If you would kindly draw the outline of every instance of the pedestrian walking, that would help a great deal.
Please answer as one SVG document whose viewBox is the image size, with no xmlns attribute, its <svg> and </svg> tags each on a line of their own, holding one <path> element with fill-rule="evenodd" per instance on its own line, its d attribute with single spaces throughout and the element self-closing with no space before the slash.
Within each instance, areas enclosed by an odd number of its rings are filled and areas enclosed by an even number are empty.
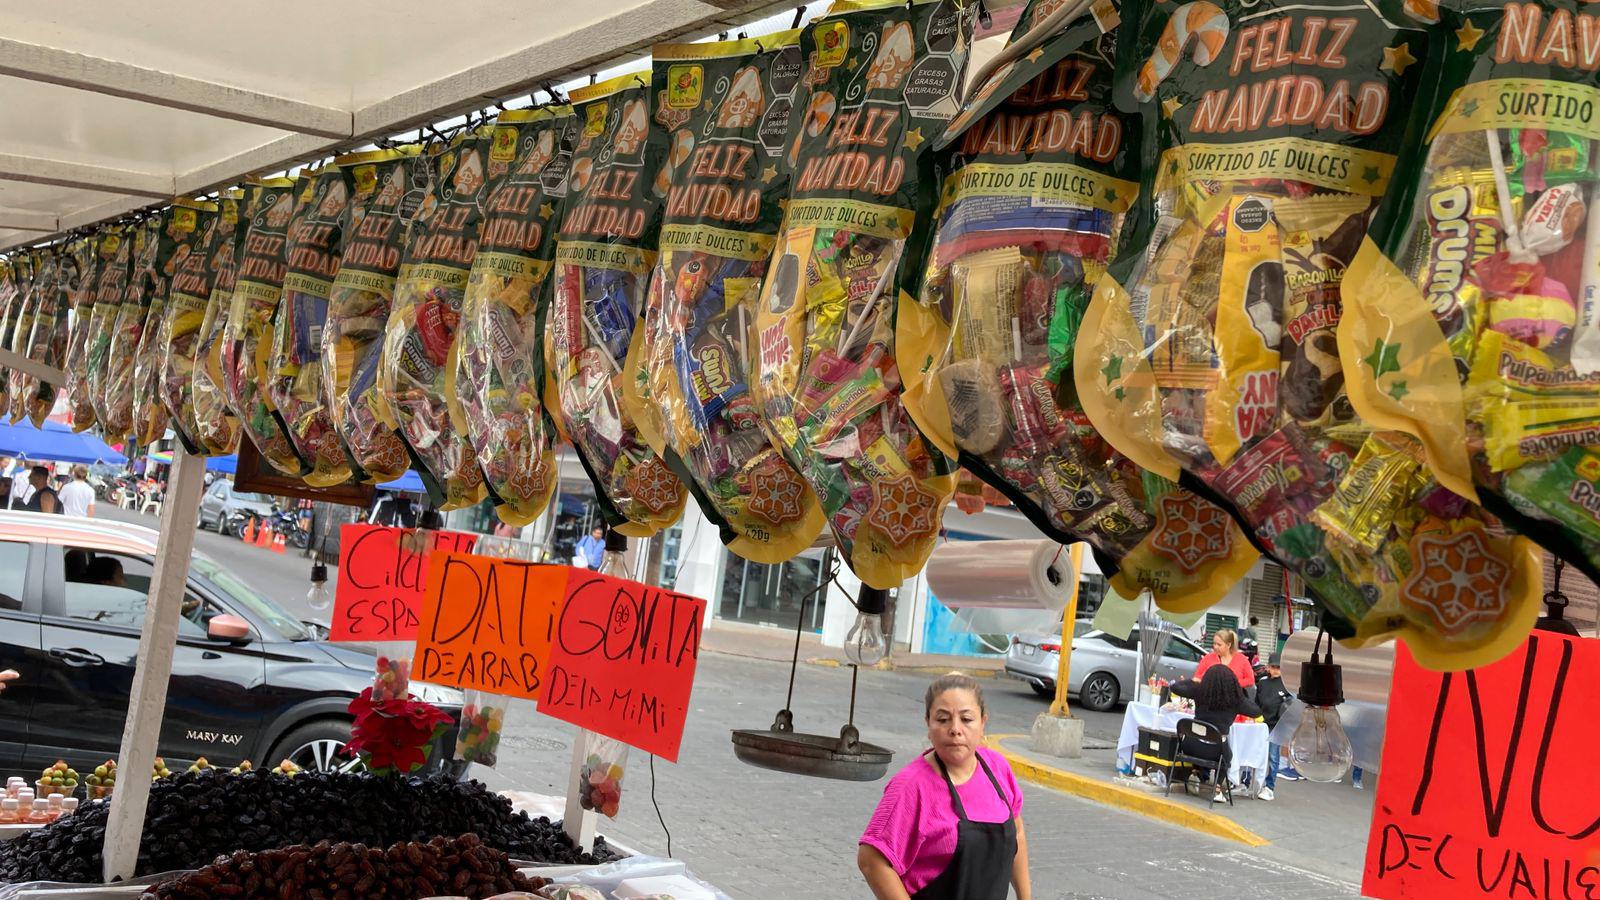
<svg viewBox="0 0 1600 900">
<path fill-rule="evenodd" d="M 29 474 L 29 483 L 32 489 L 24 508 L 30 511 L 59 514 L 63 511 L 59 495 L 50 485 L 50 472 L 45 466 L 33 466 Z"/>
<path fill-rule="evenodd" d="M 31 483 L 31 468 L 20 464 L 13 471 L 11 478 L 11 484 L 8 502 L 8 508 L 15 509 L 23 509 L 31 499 L 34 489 Z"/>
<path fill-rule="evenodd" d="M 59 498 L 65 514 L 70 516 L 93 517 L 94 513 L 95 497 L 94 489 L 87 483 L 88 467 L 78 463 L 71 468 L 71 481 L 60 490 Z"/>
<path fill-rule="evenodd" d="M 604 557 L 605 547 L 605 531 L 603 527 L 597 526 L 592 529 L 590 534 L 578 542 L 575 564 L 580 557 L 582 561 L 582 565 L 590 569 L 599 569 Z"/>
</svg>

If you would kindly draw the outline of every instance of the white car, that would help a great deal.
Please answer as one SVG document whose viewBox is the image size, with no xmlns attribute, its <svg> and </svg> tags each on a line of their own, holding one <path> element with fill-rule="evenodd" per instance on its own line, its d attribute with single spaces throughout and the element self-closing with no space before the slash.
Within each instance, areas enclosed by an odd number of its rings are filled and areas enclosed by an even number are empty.
<svg viewBox="0 0 1600 900">
<path fill-rule="evenodd" d="M 1105 711 L 1135 696 L 1138 677 L 1139 630 L 1135 629 L 1125 640 L 1078 622 L 1070 660 L 1068 694 L 1088 710 Z M 1005 672 L 1030 684 L 1041 697 L 1053 697 L 1059 669 L 1060 635 L 1020 634 L 1013 637 L 1006 657 Z M 1174 629 L 1169 629 L 1170 639 L 1153 674 L 1170 682 L 1183 677 L 1191 677 L 1205 653 L 1198 645 Z"/>
</svg>

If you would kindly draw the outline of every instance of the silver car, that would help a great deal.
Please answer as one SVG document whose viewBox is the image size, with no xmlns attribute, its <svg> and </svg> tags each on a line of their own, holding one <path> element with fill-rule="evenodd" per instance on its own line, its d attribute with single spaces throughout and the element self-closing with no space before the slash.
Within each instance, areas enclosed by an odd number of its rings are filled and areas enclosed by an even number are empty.
<svg viewBox="0 0 1600 900">
<path fill-rule="evenodd" d="M 1139 631 L 1135 630 L 1127 639 L 1118 638 L 1080 622 L 1076 625 L 1069 670 L 1068 694 L 1088 710 L 1105 711 L 1135 696 L 1138 665 Z M 1053 697 L 1059 669 L 1060 635 L 1020 634 L 1013 637 L 1006 658 L 1005 673 L 1028 683 L 1041 697 Z M 1154 674 L 1169 681 L 1192 676 L 1204 654 L 1200 647 L 1174 629 Z"/>
<path fill-rule="evenodd" d="M 244 512 L 254 515 L 259 519 L 264 519 L 272 513 L 273 499 L 265 494 L 234 491 L 232 482 L 222 479 L 213 483 L 202 497 L 200 508 L 198 528 L 203 529 L 213 528 L 220 533 L 226 533 L 229 520 L 235 513 Z"/>
</svg>

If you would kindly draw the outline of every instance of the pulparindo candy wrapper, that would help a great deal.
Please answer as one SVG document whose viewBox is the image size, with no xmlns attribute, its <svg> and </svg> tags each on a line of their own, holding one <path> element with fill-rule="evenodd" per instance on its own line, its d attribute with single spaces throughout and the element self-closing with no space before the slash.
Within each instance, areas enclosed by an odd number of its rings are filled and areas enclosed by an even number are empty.
<svg viewBox="0 0 1600 900">
<path fill-rule="evenodd" d="M 906 380 L 905 404 L 926 435 L 1010 499 L 1043 533 L 1060 542 L 1088 541 L 1127 597 L 1149 588 L 1164 608 L 1188 610 L 1210 606 L 1251 567 L 1257 555 L 1223 512 L 1166 481 L 1147 477 L 1097 436 L 1077 403 L 1071 377 L 1073 340 L 1095 280 L 1104 272 L 1129 205 L 1138 193 L 1138 120 L 1115 111 L 1110 98 L 1114 40 L 1086 16 L 1054 32 L 1038 50 L 1001 69 L 981 86 L 939 141 L 938 173 L 944 188 L 920 299 L 901 303 L 895 350 Z M 1013 41 L 1033 30 L 1057 5 L 1047 2 L 1030 5 L 1013 31 Z"/>
<path fill-rule="evenodd" d="M 300 457 L 310 467 L 301 478 L 312 487 L 328 487 L 349 481 L 353 473 L 329 414 L 322 382 L 322 330 L 326 320 L 328 297 L 339 266 L 342 243 L 348 229 L 352 193 L 356 191 L 354 173 L 343 156 L 308 178 L 303 176 L 289 233 L 282 299 L 274 316 L 272 339 L 266 359 L 266 390 L 280 423 Z"/>
<path fill-rule="evenodd" d="M 296 181 L 287 178 L 275 178 L 252 184 L 247 230 L 237 263 L 237 272 L 224 331 L 220 356 L 224 393 L 243 430 L 265 460 L 279 472 L 298 477 L 308 470 L 275 416 L 265 391 L 264 364 L 271 337 L 271 323 L 282 294 L 290 220 L 294 212 Z"/>
<path fill-rule="evenodd" d="M 159 397 L 168 414 L 173 431 L 188 452 L 204 455 L 209 451 L 200 441 L 190 394 L 200 332 L 211 298 L 216 275 L 217 250 L 219 246 L 232 247 L 231 238 L 237 224 L 237 206 L 233 203 L 218 203 L 216 214 L 205 214 L 197 224 L 197 238 L 192 252 L 186 254 L 174 271 L 165 308 L 156 339 L 159 350 Z"/>
<path fill-rule="evenodd" d="M 1430 478 L 1394 475 L 1415 463 L 1413 444 L 1358 419 L 1344 384 L 1352 362 L 1334 351 L 1342 307 L 1339 289 L 1375 202 L 1388 182 L 1408 132 L 1404 101 L 1430 84 L 1424 61 L 1438 58 L 1437 42 L 1456 38 L 1424 21 L 1438 13 L 1407 2 L 1352 3 L 1310 11 L 1287 3 L 1192 2 L 1172 8 L 1144 2 L 1124 7 L 1118 66 L 1119 104 L 1142 112 L 1157 160 L 1121 255 L 1098 285 L 1078 338 L 1074 373 L 1080 397 L 1096 428 L 1136 462 L 1212 499 L 1232 514 L 1258 546 L 1304 579 L 1331 633 L 1359 644 L 1403 635 L 1425 665 L 1449 669 L 1480 664 L 1508 650 L 1527 629 L 1528 591 L 1537 592 L 1536 560 L 1488 515 Z M 1383 479 L 1394 486 L 1375 504 L 1362 492 Z M 1458 563 L 1475 576 L 1468 592 L 1448 572 Z"/>
<path fill-rule="evenodd" d="M 784 457 L 761 424 L 748 384 L 752 374 L 751 323 L 788 192 L 790 169 L 784 153 L 794 99 L 803 71 L 798 29 L 744 40 L 696 44 L 659 44 L 653 47 L 656 117 L 669 133 L 669 155 L 663 172 L 668 182 L 660 246 L 640 335 L 630 350 L 624 394 L 645 441 L 678 472 L 731 551 L 755 562 L 778 563 L 811 546 L 825 523 L 816 495 Z"/>
<path fill-rule="evenodd" d="M 104 433 L 103 423 L 107 408 L 107 380 L 109 355 L 113 332 L 123 298 L 131 281 L 135 261 L 141 256 L 149 234 L 149 227 L 139 225 L 124 229 L 113 258 L 103 269 L 97 283 L 95 312 L 89 323 L 85 368 L 85 376 L 89 380 L 88 398 L 92 415 L 85 420 L 84 428 L 95 425 Z"/>
<path fill-rule="evenodd" d="M 383 341 L 382 361 L 378 374 L 379 391 L 434 503 L 440 509 L 453 509 L 476 504 L 484 495 L 482 472 L 466 435 L 456 431 L 450 424 L 445 381 L 449 356 L 459 322 L 464 291 L 476 249 L 489 177 L 488 171 L 494 128 L 487 126 L 457 136 L 435 160 L 434 185 L 412 225 Z"/>
<path fill-rule="evenodd" d="M 907 246 L 919 220 L 926 223 L 936 198 L 929 151 L 957 109 L 976 10 L 931 0 L 917 3 L 841 2 L 804 31 L 801 46 L 807 68 L 795 106 L 802 116 L 791 128 L 792 193 L 757 313 L 753 343 L 759 348 L 755 395 L 764 418 L 788 458 L 813 487 L 852 571 L 873 588 L 892 589 L 922 566 L 933 547 L 954 483 L 952 463 L 920 434 L 902 404 L 900 371 L 894 360 L 894 317 L 899 298 L 917 282 L 919 263 Z"/>
<path fill-rule="evenodd" d="M 1426 130 L 1425 151 L 1400 173 L 1347 280 L 1346 315 L 1338 339 L 1352 377 L 1351 395 L 1363 415 L 1419 438 L 1431 468 L 1457 492 L 1476 497 L 1514 528 L 1594 577 L 1600 577 L 1599 505 L 1595 504 L 1592 453 L 1600 444 L 1600 218 L 1594 143 L 1600 132 L 1581 111 L 1600 99 L 1600 76 L 1584 58 L 1585 35 L 1600 23 L 1586 5 L 1558 2 L 1502 5 L 1470 0 L 1443 9 L 1440 29 L 1450 34 L 1437 90 L 1419 98 L 1418 115 Z"/>
<path fill-rule="evenodd" d="M 469 437 L 484 475 L 486 487 L 501 519 L 515 526 L 527 525 L 544 512 L 557 482 L 554 447 L 559 437 L 543 401 L 543 340 L 549 278 L 561 203 L 565 196 L 577 125 L 570 107 L 506 111 L 499 117 L 490 152 L 490 166 L 507 170 L 489 187 L 478 248 L 466 286 L 461 321 L 451 360 L 450 413 L 455 429 Z"/>
<path fill-rule="evenodd" d="M 547 336 L 551 383 L 557 388 L 557 408 L 552 410 L 576 449 L 595 487 L 597 500 L 608 522 L 625 535 L 648 536 L 679 518 L 687 496 L 683 484 L 643 439 L 624 402 L 624 362 L 644 310 L 648 284 L 654 264 L 666 189 L 666 134 L 651 112 L 651 87 L 645 75 L 636 72 L 572 92 L 579 129 L 555 260 L 553 296 Z"/>
<path fill-rule="evenodd" d="M 411 463 L 378 387 L 383 339 L 410 222 L 423 205 L 431 186 L 431 159 L 423 155 L 418 144 L 387 151 L 371 161 L 356 164 L 358 171 L 370 166 L 375 190 L 352 208 L 352 224 L 329 299 L 327 319 L 323 329 L 323 382 L 334 424 L 350 457 L 372 482 L 382 483 L 402 477 Z"/>
<path fill-rule="evenodd" d="M 113 268 L 119 251 L 125 239 L 123 229 L 112 226 L 96 234 L 93 239 L 93 264 L 80 280 L 80 298 L 75 306 L 71 337 L 63 368 L 66 375 L 65 390 L 74 431 L 86 430 L 95 424 L 95 414 L 91 397 L 89 372 L 91 335 L 94 331 L 97 316 L 101 316 L 99 301 L 103 293 L 101 285 Z"/>
<path fill-rule="evenodd" d="M 240 426 L 228 403 L 224 390 L 221 358 L 224 332 L 238 271 L 238 260 L 248 225 L 248 190 L 224 192 L 218 201 L 217 238 L 211 242 L 212 287 L 191 355 L 187 360 L 191 368 L 188 390 L 171 382 L 179 377 L 184 360 L 170 360 L 163 372 L 168 381 L 169 403 L 175 395 L 179 404 L 186 408 L 184 420 L 193 423 L 195 439 L 206 455 L 228 455 L 236 452 L 240 435 Z"/>
<path fill-rule="evenodd" d="M 79 264 L 71 253 L 56 257 L 54 278 L 43 283 L 36 292 L 39 297 L 30 334 L 23 352 L 29 359 L 55 369 L 61 366 L 67 343 L 70 297 L 78 278 Z M 58 385 L 26 375 L 19 385 L 12 421 L 28 420 L 37 428 L 41 428 L 54 407 L 59 391 Z"/>
<path fill-rule="evenodd" d="M 127 284 L 112 327 L 106 356 L 105 407 L 98 416 L 101 433 L 111 443 L 133 439 L 135 430 L 135 394 L 139 348 L 159 286 L 160 269 L 172 258 L 175 243 L 166 227 L 165 216 L 157 216 L 144 226 L 145 238 L 132 262 Z"/>
</svg>

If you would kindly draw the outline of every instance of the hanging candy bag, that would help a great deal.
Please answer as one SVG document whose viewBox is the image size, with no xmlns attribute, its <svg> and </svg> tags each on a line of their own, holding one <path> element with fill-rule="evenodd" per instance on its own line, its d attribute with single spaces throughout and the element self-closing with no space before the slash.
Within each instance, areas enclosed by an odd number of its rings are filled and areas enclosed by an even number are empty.
<svg viewBox="0 0 1600 900">
<path fill-rule="evenodd" d="M 158 401 L 165 411 L 174 433 L 187 452 L 206 456 L 208 450 L 200 441 L 190 391 L 200 333 L 215 283 L 217 248 L 224 242 L 224 229 L 230 237 L 236 223 L 224 221 L 230 216 L 237 217 L 237 207 L 224 200 L 215 205 L 217 211 L 202 213 L 196 223 L 192 248 L 175 266 L 163 315 L 155 339 L 158 357 L 156 362 Z"/>
<path fill-rule="evenodd" d="M 268 349 L 266 368 L 266 391 L 284 429 L 309 470 L 301 477 L 312 487 L 328 487 L 349 481 L 353 473 L 329 414 L 322 382 L 322 331 L 326 320 L 328 299 L 339 265 L 343 240 L 348 231 L 352 192 L 357 191 L 354 169 L 344 168 L 349 159 L 343 156 L 311 176 L 303 187 L 289 235 L 283 297 L 274 318 L 272 341 Z M 368 193 L 375 185 L 368 181 Z"/>
<path fill-rule="evenodd" d="M 748 387 L 753 365 L 750 329 L 788 191 L 790 170 L 783 148 L 802 71 L 798 29 L 744 40 L 693 44 L 659 44 L 653 47 L 656 118 L 670 133 L 664 222 L 642 328 L 631 349 L 624 386 L 629 409 L 647 442 L 674 467 L 730 549 L 751 561 L 775 564 L 811 546 L 825 523 L 816 495 L 788 462 L 762 426 Z"/>
<path fill-rule="evenodd" d="M 222 341 L 238 271 L 238 260 L 247 228 L 248 208 L 247 191 L 226 191 L 220 198 L 216 237 L 211 243 L 212 287 L 188 362 L 191 370 L 188 387 L 173 383 L 180 375 L 184 359 L 172 360 L 164 368 L 168 383 L 169 400 L 188 410 L 186 414 L 194 429 L 193 437 L 206 455 L 220 456 L 236 453 L 240 432 L 239 422 L 228 405 L 224 391 L 221 361 Z"/>
<path fill-rule="evenodd" d="M 289 228 L 295 209 L 296 181 L 286 178 L 276 178 L 253 184 L 250 214 L 222 340 L 220 359 L 224 393 L 245 434 L 269 463 L 281 473 L 298 477 L 308 471 L 271 408 L 262 375 L 265 348 L 270 346 L 272 318 L 281 299 Z"/>
<path fill-rule="evenodd" d="M 912 238 L 927 226 L 936 200 L 930 150 L 957 110 L 976 10 L 937 0 L 907 2 L 836 2 L 827 15 L 808 26 L 800 42 L 805 64 L 788 151 L 794 183 L 754 323 L 759 364 L 754 393 L 767 425 L 791 462 L 815 490 L 836 540 L 855 574 L 872 588 L 891 589 L 922 568 L 936 541 L 944 507 L 954 490 L 953 465 L 915 428 L 901 401 L 901 375 L 894 359 L 894 316 L 902 294 L 913 291 L 921 269 Z"/>
<path fill-rule="evenodd" d="M 384 337 L 378 388 L 435 506 L 450 510 L 478 503 L 484 492 L 481 470 L 468 438 L 450 425 L 444 377 L 460 317 L 463 294 L 477 246 L 488 179 L 489 154 L 494 128 L 486 126 L 456 136 L 450 147 L 436 158 L 433 188 L 412 226 Z"/>
<path fill-rule="evenodd" d="M 99 300 L 102 294 L 101 283 L 114 264 L 123 237 L 121 228 L 111 227 L 98 232 L 90 239 L 91 249 L 90 262 L 80 277 L 67 353 L 62 364 L 66 379 L 63 389 L 67 397 L 68 409 L 74 431 L 80 432 L 94 425 L 95 415 L 90 394 L 89 363 L 91 338 L 99 312 Z"/>
<path fill-rule="evenodd" d="M 146 222 L 143 228 L 145 240 L 137 247 L 138 253 L 131 265 L 128 281 L 112 328 L 106 361 L 105 390 L 105 407 L 99 416 L 102 435 L 111 443 L 133 440 L 135 426 L 134 396 L 138 351 L 157 287 L 159 267 L 171 259 L 174 243 L 163 222 L 163 215 Z"/>
<path fill-rule="evenodd" d="M 66 348 L 71 297 L 78 279 L 79 261 L 74 251 L 56 257 L 54 278 L 42 285 L 39 291 L 40 297 L 24 352 L 29 359 L 52 368 L 61 368 Z M 13 421 L 28 420 L 37 428 L 42 428 L 55 405 L 61 386 L 26 375 L 21 382 L 18 394 L 18 409 L 13 416 Z"/>
<path fill-rule="evenodd" d="M 371 482 L 382 483 L 402 477 L 411 462 L 377 386 L 383 339 L 409 226 L 431 188 L 431 164 L 418 145 L 363 155 L 352 163 L 357 172 L 370 167 L 374 186 L 370 194 L 352 206 L 352 223 L 329 298 L 327 319 L 322 332 L 323 383 L 332 420 L 350 458 Z"/>
<path fill-rule="evenodd" d="M 468 436 L 484 476 L 486 488 L 502 521 L 515 526 L 527 525 L 544 513 L 557 482 L 554 447 L 559 437 L 543 401 L 543 339 L 550 274 L 560 207 L 565 197 L 576 128 L 570 106 L 509 111 L 499 116 L 489 154 L 492 183 L 486 198 L 482 231 L 463 300 L 460 328 L 450 363 L 450 416 L 457 431 Z"/>
<path fill-rule="evenodd" d="M 48 303 L 53 312 L 55 287 L 59 258 L 55 252 L 44 252 L 35 257 L 27 287 L 17 306 L 17 315 L 11 326 L 8 349 L 20 356 L 28 356 L 33 324 L 42 304 Z M 11 369 L 6 372 L 5 410 L 11 421 L 20 422 L 23 417 L 25 391 L 28 378 L 21 369 Z"/>
<path fill-rule="evenodd" d="M 161 375 L 165 344 L 163 336 L 169 320 L 172 286 L 179 272 L 192 264 L 197 256 L 204 257 L 202 242 L 211 230 L 211 223 L 217 214 L 217 205 L 210 202 L 184 201 L 170 207 L 162 214 L 162 228 L 172 242 L 171 255 L 159 260 L 146 324 L 140 335 L 135 358 L 133 404 L 135 442 L 143 446 L 152 445 L 163 438 L 168 427 L 170 416 L 162 396 Z"/>
<path fill-rule="evenodd" d="M 554 290 L 548 329 L 550 380 L 558 395 L 556 413 L 595 486 L 597 500 L 606 519 L 621 533 L 646 537 L 678 519 L 687 496 L 682 482 L 646 443 L 624 402 L 625 360 L 645 306 L 650 274 L 654 266 L 666 188 L 666 136 L 659 119 L 651 116 L 651 88 L 644 74 L 635 72 L 574 91 L 571 96 L 580 130 L 568 183 L 573 196 L 565 205 L 555 261 Z"/>
<path fill-rule="evenodd" d="M 98 284 L 95 313 L 91 321 L 86 355 L 85 374 L 89 382 L 88 393 L 92 415 L 83 426 L 99 425 L 102 435 L 106 435 L 104 424 L 107 411 L 109 361 L 112 339 L 124 296 L 130 286 L 136 261 L 142 254 L 150 231 L 145 225 L 136 225 L 123 230 L 116 249 L 116 255 L 103 272 Z"/>
</svg>

